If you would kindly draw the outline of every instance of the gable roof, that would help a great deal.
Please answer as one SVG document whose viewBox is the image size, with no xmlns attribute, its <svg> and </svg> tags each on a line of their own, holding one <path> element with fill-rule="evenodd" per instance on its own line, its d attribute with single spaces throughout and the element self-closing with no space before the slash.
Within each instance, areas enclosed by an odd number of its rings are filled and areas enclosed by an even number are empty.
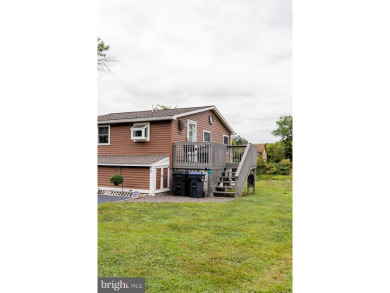
<svg viewBox="0 0 390 293">
<path fill-rule="evenodd" d="M 258 154 L 259 152 L 263 152 L 265 149 L 266 144 L 256 144 L 257 146 L 257 150 Z"/>
<path fill-rule="evenodd" d="M 113 124 L 117 123 L 138 122 L 156 121 L 167 120 L 176 120 L 177 118 L 202 112 L 212 110 L 230 132 L 231 134 L 235 134 L 235 132 L 214 105 L 211 106 L 193 107 L 162 110 L 155 110 L 128 112 L 114 113 L 103 115 L 98 116 L 98 124 Z"/>
<path fill-rule="evenodd" d="M 177 115 L 194 111 L 214 107 L 212 106 L 205 106 L 201 107 L 181 108 L 174 109 L 160 110 L 151 111 L 153 110 L 144 111 L 126 112 L 118 113 L 114 113 L 103 115 L 98 116 L 98 121 L 122 120 L 125 119 L 133 119 L 142 118 L 140 119 L 156 118 L 171 117 Z"/>
</svg>

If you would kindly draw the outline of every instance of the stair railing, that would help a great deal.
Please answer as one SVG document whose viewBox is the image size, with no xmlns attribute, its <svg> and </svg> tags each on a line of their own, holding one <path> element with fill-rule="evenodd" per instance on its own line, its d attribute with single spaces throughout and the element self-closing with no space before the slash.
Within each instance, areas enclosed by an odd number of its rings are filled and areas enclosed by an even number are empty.
<svg viewBox="0 0 390 293">
<path fill-rule="evenodd" d="M 250 173 L 251 169 L 256 168 L 257 164 L 257 149 L 256 145 L 248 144 L 243 155 L 236 172 L 235 177 L 235 197 L 237 197 L 241 195 L 245 186 L 245 183 Z"/>
<path fill-rule="evenodd" d="M 226 147 L 228 152 L 227 155 L 227 163 L 239 163 L 242 159 L 244 153 L 247 146 L 248 145 L 231 145 Z"/>
</svg>

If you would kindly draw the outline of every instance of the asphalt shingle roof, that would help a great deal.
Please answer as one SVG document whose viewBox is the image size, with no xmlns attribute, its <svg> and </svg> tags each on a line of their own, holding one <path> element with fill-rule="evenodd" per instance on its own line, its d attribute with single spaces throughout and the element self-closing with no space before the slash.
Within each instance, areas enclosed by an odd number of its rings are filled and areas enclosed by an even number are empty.
<svg viewBox="0 0 390 293">
<path fill-rule="evenodd" d="M 265 144 L 257 144 L 257 152 L 263 152 L 265 148 Z"/>
<path fill-rule="evenodd" d="M 98 116 L 98 121 L 103 121 L 118 120 L 127 119 L 148 118 L 161 117 L 172 116 L 194 111 L 206 108 L 213 107 L 211 106 L 201 106 L 203 107 L 198 107 L 182 108 L 162 110 L 150 111 L 152 110 L 146 111 L 126 112 L 118 113 L 114 113 L 103 115 Z"/>
<path fill-rule="evenodd" d="M 128 164 L 145 165 L 152 164 L 161 160 L 169 156 L 167 155 L 99 155 L 98 158 L 98 165 L 105 164 Z"/>
</svg>

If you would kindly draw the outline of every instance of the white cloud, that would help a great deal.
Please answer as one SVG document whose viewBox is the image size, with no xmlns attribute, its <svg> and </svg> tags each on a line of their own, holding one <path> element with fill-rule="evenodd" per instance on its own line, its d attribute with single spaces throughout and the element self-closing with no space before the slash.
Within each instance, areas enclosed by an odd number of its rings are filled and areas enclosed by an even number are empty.
<svg viewBox="0 0 390 293">
<path fill-rule="evenodd" d="M 99 34 L 110 46 L 110 53 L 118 58 L 118 63 L 112 66 L 113 73 L 99 77 L 99 114 L 150 109 L 152 104 L 161 104 L 181 107 L 207 105 L 216 105 L 238 134 L 253 142 L 269 142 L 277 140 L 270 133 L 275 127 L 275 122 L 279 116 L 291 114 L 292 110 L 291 93 L 291 1 L 150 1 L 115 1 L 99 0 Z"/>
</svg>

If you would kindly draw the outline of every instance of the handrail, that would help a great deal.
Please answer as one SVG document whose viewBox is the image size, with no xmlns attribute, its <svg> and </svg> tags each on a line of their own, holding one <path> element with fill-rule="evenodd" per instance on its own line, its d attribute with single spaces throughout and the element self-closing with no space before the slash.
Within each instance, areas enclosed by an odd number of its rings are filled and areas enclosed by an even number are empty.
<svg viewBox="0 0 390 293">
<path fill-rule="evenodd" d="M 247 148 L 247 145 L 229 145 L 231 146 L 227 146 L 227 162 L 230 163 L 238 163 L 242 160 L 243 154 L 244 153 L 246 148 Z"/>
<path fill-rule="evenodd" d="M 256 167 L 257 148 L 256 145 L 248 144 L 248 145 L 240 162 L 235 175 L 236 187 L 235 192 L 235 196 L 238 197 L 242 192 L 244 188 L 245 182 L 246 181 L 251 169 Z"/>
</svg>

